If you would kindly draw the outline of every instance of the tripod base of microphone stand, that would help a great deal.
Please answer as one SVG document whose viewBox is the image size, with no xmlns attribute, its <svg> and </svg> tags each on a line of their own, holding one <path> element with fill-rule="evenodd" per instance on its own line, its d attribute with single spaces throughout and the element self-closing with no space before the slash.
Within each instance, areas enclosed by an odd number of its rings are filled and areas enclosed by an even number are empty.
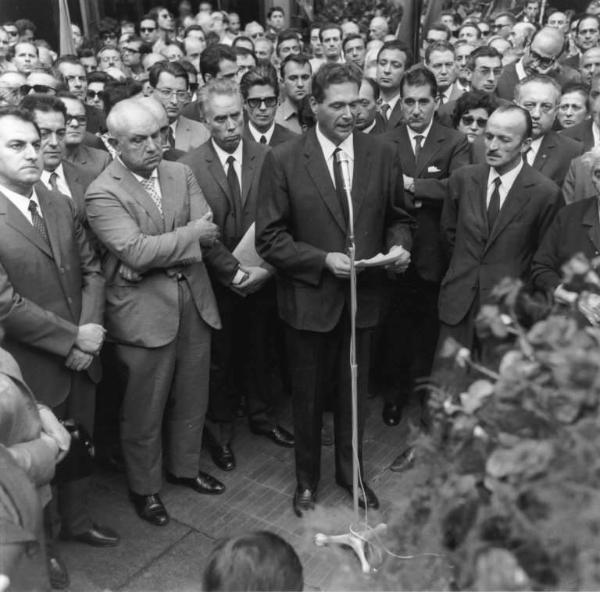
<svg viewBox="0 0 600 592">
<path fill-rule="evenodd" d="M 374 569 L 370 562 L 376 553 L 378 559 L 377 563 L 381 563 L 381 556 L 377 549 L 371 544 L 371 540 L 383 535 L 387 529 L 387 525 L 383 522 L 372 528 L 368 528 L 361 531 L 351 531 L 347 533 L 339 535 L 329 535 L 318 533 L 314 536 L 314 541 L 317 546 L 324 546 L 334 544 L 350 547 L 356 554 L 360 562 L 363 573 L 368 574 Z"/>
</svg>

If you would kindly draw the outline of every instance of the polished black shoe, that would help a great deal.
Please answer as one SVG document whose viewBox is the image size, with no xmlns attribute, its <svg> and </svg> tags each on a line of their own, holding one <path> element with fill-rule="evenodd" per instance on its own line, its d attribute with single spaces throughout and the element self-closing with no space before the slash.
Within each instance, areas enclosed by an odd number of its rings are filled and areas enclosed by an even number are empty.
<svg viewBox="0 0 600 592">
<path fill-rule="evenodd" d="M 47 567 L 51 588 L 55 590 L 63 590 L 68 588 L 70 584 L 70 580 L 67 568 L 61 559 L 61 558 L 56 555 L 47 555 Z"/>
<path fill-rule="evenodd" d="M 401 420 L 402 416 L 402 410 L 400 406 L 394 403 L 385 402 L 382 413 L 382 417 L 385 424 L 389 426 L 395 426 L 399 424 Z"/>
<path fill-rule="evenodd" d="M 302 517 L 304 512 L 315 510 L 316 494 L 312 490 L 308 489 L 297 488 L 294 494 L 293 503 L 293 508 L 294 512 L 298 517 Z"/>
<path fill-rule="evenodd" d="M 170 519 L 165 507 L 162 502 L 158 494 L 150 495 L 141 495 L 130 492 L 130 498 L 138 515 L 141 518 L 156 526 L 162 526 L 167 525 Z"/>
<path fill-rule="evenodd" d="M 363 483 L 362 488 L 358 486 L 358 505 L 362 508 L 368 507 L 370 509 L 379 509 L 379 501 L 376 495 L 373 491 L 367 484 Z M 337 483 L 353 497 L 353 490 L 352 486 L 341 482 Z"/>
<path fill-rule="evenodd" d="M 396 457 L 388 469 L 393 472 L 401 472 L 405 471 L 409 469 L 414 465 L 415 459 L 415 450 L 413 446 L 409 446 Z"/>
<path fill-rule="evenodd" d="M 166 480 L 170 483 L 188 487 L 201 494 L 209 494 L 213 495 L 218 494 L 222 494 L 225 490 L 225 485 L 217 479 L 205 472 L 199 471 L 197 477 L 193 478 L 187 478 L 177 477 L 169 473 L 166 474 Z"/>
<path fill-rule="evenodd" d="M 221 444 L 208 429 L 204 428 L 203 440 L 213 461 L 216 466 L 224 471 L 230 471 L 234 469 L 236 465 L 235 457 L 233 452 L 229 443 Z"/>
<path fill-rule="evenodd" d="M 273 426 L 267 423 L 263 424 L 259 423 L 250 423 L 250 431 L 255 434 L 264 436 L 269 438 L 276 444 L 280 446 L 289 448 L 294 447 L 295 443 L 294 435 L 281 426 L 277 425 Z"/>
<path fill-rule="evenodd" d="M 101 526 L 96 524 L 92 524 L 91 528 L 82 533 L 74 534 L 67 531 L 61 531 L 61 539 L 80 542 L 86 544 L 97 547 L 111 547 L 116 546 L 120 543 L 120 538 L 118 534 L 110 528 Z"/>
</svg>

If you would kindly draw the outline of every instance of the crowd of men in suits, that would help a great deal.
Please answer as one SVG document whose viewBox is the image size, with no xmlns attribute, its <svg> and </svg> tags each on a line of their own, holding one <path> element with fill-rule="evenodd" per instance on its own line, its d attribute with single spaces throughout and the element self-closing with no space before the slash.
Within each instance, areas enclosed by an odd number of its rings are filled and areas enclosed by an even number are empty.
<svg viewBox="0 0 600 592">
<path fill-rule="evenodd" d="M 226 485 L 198 467 L 203 445 L 220 471 L 235 470 L 235 423 L 246 415 L 251 432 L 295 451 L 294 511 L 299 518 L 315 507 L 320 476 L 321 445 L 326 442 L 328 418 L 333 418 L 336 482 L 352 496 L 352 456 L 357 455 L 361 478 L 359 505 L 373 509 L 380 505 L 361 460 L 368 391 L 383 395 L 382 422 L 397 426 L 407 403 L 434 369 L 438 347 L 449 335 L 477 353 L 475 317 L 498 281 L 515 276 L 554 298 L 570 298 L 560 281 L 560 266 L 574 253 L 599 254 L 600 224 L 597 205 L 600 183 L 600 5 L 593 1 L 582 16 L 549 10 L 540 24 L 540 1 L 530 0 L 520 16 L 507 11 L 485 18 L 479 9 L 441 12 L 440 21 L 425 28 L 419 57 L 391 31 L 385 14 L 376 14 L 365 32 L 354 22 L 312 24 L 306 38 L 286 25 L 282 8 L 270 9 L 266 26 L 250 21 L 242 31 L 237 13 L 226 14 L 201 1 L 197 15 L 184 0 L 177 21 L 165 7 L 156 7 L 137 23 L 103 20 L 96 40 L 87 40 L 73 24 L 76 54 L 57 56 L 45 42 L 35 39 L 35 24 L 25 20 L 0 26 L 0 322 L 5 333 L 3 347 L 17 362 L 35 400 L 61 420 L 74 420 L 94 436 L 98 461 L 126 473 L 130 499 L 139 517 L 159 527 L 170 521 L 160 496 L 163 480 L 209 495 L 222 494 Z M 66 587 L 69 578 L 53 543 L 57 536 L 96 546 L 118 546 L 119 534 L 93 521 L 86 503 L 90 480 L 87 475 L 55 483 L 44 521 L 52 586 Z M 358 261 L 392 252 L 386 267 L 361 268 L 357 281 L 358 451 L 352 445 L 349 223 L 352 219 Z M 64 435 L 57 427 L 46 428 L 55 450 L 65 453 Z M 293 431 L 282 425 L 287 394 L 291 397 Z M 413 458 L 402 453 L 390 468 L 401 471 Z M 350 202 L 342 181 L 346 171 L 351 181 Z"/>
</svg>

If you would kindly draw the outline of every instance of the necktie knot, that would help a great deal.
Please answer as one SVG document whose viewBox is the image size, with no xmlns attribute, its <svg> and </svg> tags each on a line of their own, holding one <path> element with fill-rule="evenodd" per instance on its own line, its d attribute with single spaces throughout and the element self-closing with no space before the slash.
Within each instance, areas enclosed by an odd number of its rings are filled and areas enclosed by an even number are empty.
<svg viewBox="0 0 600 592">
<path fill-rule="evenodd" d="M 389 112 L 391 107 L 390 106 L 388 103 L 383 103 L 381 106 L 381 111 L 385 119 L 389 119 Z"/>
<path fill-rule="evenodd" d="M 235 157 L 232 155 L 230 155 L 227 159 L 227 164 L 231 166 L 235 163 Z"/>
<path fill-rule="evenodd" d="M 499 176 L 495 178 L 493 182 L 495 186 L 495 189 L 499 189 L 500 186 L 502 182 L 501 183 L 501 179 Z"/>
<path fill-rule="evenodd" d="M 28 206 L 28 210 L 32 215 L 37 214 L 38 214 L 37 209 L 37 204 L 34 200 L 30 199 L 29 202 Z"/>
<path fill-rule="evenodd" d="M 260 143 L 262 144 L 266 144 L 267 142 L 267 140 L 265 135 L 261 135 L 260 139 Z"/>
<path fill-rule="evenodd" d="M 58 191 L 58 182 L 57 184 L 58 175 L 55 171 L 50 174 L 49 181 L 50 185 L 52 189 Z"/>
</svg>

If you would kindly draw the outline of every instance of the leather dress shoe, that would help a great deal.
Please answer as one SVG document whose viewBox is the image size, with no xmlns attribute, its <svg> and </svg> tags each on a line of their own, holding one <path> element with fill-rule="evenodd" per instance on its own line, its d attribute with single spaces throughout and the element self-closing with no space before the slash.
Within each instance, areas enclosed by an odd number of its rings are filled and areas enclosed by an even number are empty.
<svg viewBox="0 0 600 592">
<path fill-rule="evenodd" d="M 120 541 L 119 535 L 114 531 L 107 527 L 100 526 L 96 524 L 92 524 L 91 528 L 81 533 L 75 534 L 65 531 L 61 532 L 61 539 L 75 541 L 98 547 L 110 547 L 117 546 Z"/>
<path fill-rule="evenodd" d="M 150 495 L 142 495 L 130 492 L 130 498 L 139 517 L 156 526 L 162 526 L 167 525 L 170 519 L 165 507 L 162 502 L 158 494 Z"/>
<path fill-rule="evenodd" d="M 221 444 L 209 430 L 205 427 L 203 436 L 203 440 L 214 463 L 217 467 L 225 471 L 230 471 L 234 469 L 236 465 L 235 457 L 229 443 Z"/>
<path fill-rule="evenodd" d="M 170 483 L 188 487 L 201 494 L 222 494 L 225 490 L 225 485 L 209 474 L 201 471 L 199 471 L 197 476 L 193 478 L 189 478 L 177 477 L 170 473 L 166 473 L 166 480 Z"/>
<path fill-rule="evenodd" d="M 396 457 L 388 469 L 393 472 L 402 472 L 409 469 L 414 465 L 415 459 L 415 450 L 413 446 L 409 446 Z"/>
<path fill-rule="evenodd" d="M 250 430 L 253 434 L 265 436 L 272 440 L 274 443 L 280 446 L 290 448 L 295 446 L 295 440 L 293 434 L 292 434 L 284 428 L 278 425 L 272 426 L 270 424 L 252 423 L 250 425 Z"/>
<path fill-rule="evenodd" d="M 52 589 L 59 590 L 67 589 L 70 584 L 70 580 L 67 568 L 60 557 L 54 554 L 47 556 L 47 566 L 50 583 Z"/>
<path fill-rule="evenodd" d="M 379 501 L 373 490 L 365 483 L 363 483 L 361 488 L 359 483 L 358 492 L 358 505 L 362 508 L 368 507 L 370 509 L 379 509 Z M 337 483 L 351 495 L 349 496 L 353 496 L 353 490 L 352 486 L 341 482 Z"/>
<path fill-rule="evenodd" d="M 399 424 L 402 417 L 402 410 L 400 406 L 395 403 L 385 402 L 382 413 L 382 417 L 385 424 L 389 426 L 395 426 Z"/>
<path fill-rule="evenodd" d="M 311 490 L 307 488 L 303 489 L 299 487 L 295 490 L 293 501 L 293 508 L 295 515 L 301 518 L 304 512 L 315 510 L 316 494 Z"/>
</svg>

